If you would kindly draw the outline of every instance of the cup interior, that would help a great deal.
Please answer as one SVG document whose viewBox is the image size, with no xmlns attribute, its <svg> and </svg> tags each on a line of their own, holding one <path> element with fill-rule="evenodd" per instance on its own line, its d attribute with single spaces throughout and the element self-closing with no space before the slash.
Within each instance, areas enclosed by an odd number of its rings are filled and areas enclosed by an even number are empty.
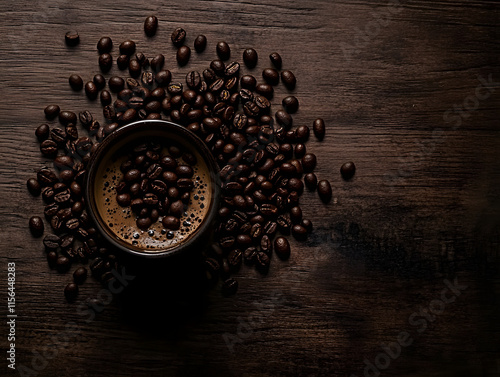
<svg viewBox="0 0 500 377">
<path fill-rule="evenodd" d="M 106 137 L 92 157 L 89 163 L 87 181 L 85 193 L 90 215 L 101 233 L 109 242 L 126 252 L 147 257 L 165 257 L 185 252 L 196 246 L 200 240 L 206 237 L 216 216 L 219 199 L 219 187 L 217 183 L 218 167 L 211 153 L 202 140 L 186 128 L 171 122 L 156 120 L 143 120 L 123 126 Z M 121 181 L 123 174 L 119 169 L 121 162 L 125 161 L 135 146 L 143 142 L 154 142 L 163 146 L 176 145 L 195 156 L 197 161 L 195 165 L 193 179 L 195 186 L 191 192 L 187 209 L 181 218 L 181 229 L 169 233 L 158 220 L 147 230 L 140 230 L 135 223 L 136 216 L 129 207 L 123 208 L 116 203 L 116 185 Z"/>
</svg>

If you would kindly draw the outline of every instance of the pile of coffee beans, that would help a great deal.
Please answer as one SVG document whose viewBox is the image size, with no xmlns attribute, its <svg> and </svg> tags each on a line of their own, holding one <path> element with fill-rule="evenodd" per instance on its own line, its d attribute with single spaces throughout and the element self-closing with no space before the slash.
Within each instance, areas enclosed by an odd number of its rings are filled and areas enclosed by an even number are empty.
<svg viewBox="0 0 500 377">
<path fill-rule="evenodd" d="M 116 188 L 116 202 L 123 207 L 131 207 L 132 211 L 137 215 L 136 224 L 139 229 L 146 230 L 162 216 L 162 223 L 165 229 L 173 231 L 180 229 L 180 218 L 186 210 L 190 200 L 190 194 L 194 186 L 193 176 L 194 172 L 193 167 L 196 163 L 196 158 L 192 153 L 186 152 L 176 145 L 170 145 L 167 153 L 162 153 L 163 146 L 158 143 L 141 143 L 134 147 L 127 159 L 121 164 L 120 169 L 124 176 Z M 179 164 L 175 158 L 181 158 L 185 163 Z"/>
<path fill-rule="evenodd" d="M 191 71 L 174 81 L 172 72 L 165 67 L 166 57 L 161 53 L 148 56 L 139 51 L 133 40 L 119 42 L 119 54 L 115 59 L 111 54 L 114 44 L 110 37 L 102 37 L 97 44 L 99 72 L 86 83 L 78 74 L 71 74 L 68 79 L 71 90 L 82 91 L 92 101 L 99 97 L 103 110 L 102 122 L 87 110 L 78 114 L 62 110 L 56 105 L 48 105 L 44 110 L 47 120 L 58 118 L 61 126 L 43 124 L 35 130 L 42 155 L 54 159 L 54 170 L 44 166 L 27 184 L 29 192 L 36 196 L 41 194 L 46 205 L 44 213 L 54 233 L 45 236 L 44 241 L 49 264 L 61 272 L 69 271 L 72 262 L 90 263 L 91 274 L 104 282 L 112 278 L 111 269 L 117 266 L 118 260 L 97 232 L 86 212 L 82 190 L 85 180 L 87 163 L 101 141 L 119 127 L 139 119 L 167 119 L 182 125 L 204 140 L 220 167 L 222 198 L 215 227 L 214 243 L 204 252 L 207 280 L 213 283 L 222 277 L 222 293 L 228 295 L 237 291 L 238 282 L 230 277 L 242 264 L 253 265 L 264 274 L 268 271 L 273 251 L 281 260 L 288 258 L 291 252 L 288 238 L 290 234 L 299 241 L 304 241 L 312 230 L 312 222 L 304 216 L 299 201 L 304 190 L 317 191 L 320 199 L 327 204 L 332 198 L 332 188 L 327 179 L 319 180 L 314 172 L 317 162 L 316 155 L 308 151 L 305 144 L 311 135 L 309 125 L 294 125 L 293 114 L 299 110 L 299 100 L 291 94 L 283 98 L 279 109 L 270 109 L 276 86 L 281 82 L 287 90 L 294 90 L 297 81 L 293 71 L 281 69 L 286 63 L 276 51 L 269 55 L 270 66 L 262 71 L 262 78 L 242 71 L 255 67 L 260 57 L 254 48 L 235 53 L 225 41 L 217 41 L 215 48 L 217 58 L 209 62 L 203 72 Z M 116 200 L 124 207 L 131 207 L 137 216 L 137 226 L 146 230 L 168 206 L 170 215 L 163 217 L 163 225 L 169 229 L 177 229 L 180 211 L 187 203 L 192 186 L 189 156 L 186 165 L 174 166 L 166 155 L 162 156 L 157 145 L 139 145 L 141 152 L 150 153 L 155 159 L 145 170 L 134 154 L 122 167 L 123 181 L 116 189 Z M 177 27 L 171 34 L 171 41 L 177 50 L 175 56 L 178 67 L 184 67 L 192 57 L 186 30 Z M 87 274 L 85 267 L 78 267 L 74 272 L 74 282 L 68 284 L 64 292 L 68 300 L 74 300 Z M 144 32 L 149 37 L 155 36 L 159 20 L 152 15 L 144 21 Z M 312 132 L 319 141 L 324 139 L 326 126 L 323 120 L 318 118 L 312 122 Z M 35 237 L 44 233 L 43 221 L 38 217 L 30 219 L 30 228 Z M 198 35 L 193 41 L 196 54 L 204 51 L 209 43 L 204 35 Z M 354 163 L 349 163 L 340 170 L 345 180 L 354 176 Z M 105 77 L 115 62 L 118 69 L 129 75 Z M 66 35 L 66 42 L 74 45 L 76 36 Z M 147 185 L 152 194 L 145 198 L 143 185 Z M 154 202 L 155 206 L 144 206 L 145 200 Z M 180 68 L 169 67 L 179 76 Z M 171 187 L 175 175 L 177 187 Z M 242 63 L 238 62 L 237 55 L 242 56 Z"/>
</svg>

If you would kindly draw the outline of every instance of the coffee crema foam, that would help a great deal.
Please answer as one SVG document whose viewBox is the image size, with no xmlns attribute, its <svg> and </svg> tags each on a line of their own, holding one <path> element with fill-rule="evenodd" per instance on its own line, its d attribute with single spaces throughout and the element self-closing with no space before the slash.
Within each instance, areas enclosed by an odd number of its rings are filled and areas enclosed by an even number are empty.
<svg viewBox="0 0 500 377">
<path fill-rule="evenodd" d="M 124 177 L 120 169 L 120 165 L 127 160 L 127 156 L 113 157 L 107 163 L 103 161 L 97 171 L 94 189 L 95 201 L 100 215 L 109 230 L 117 239 L 133 249 L 143 252 L 153 252 L 172 248 L 190 239 L 202 223 L 208 212 L 212 198 L 212 187 L 210 175 L 207 165 L 201 156 L 197 151 L 189 151 L 197 157 L 197 163 L 192 166 L 194 173 L 193 178 L 194 186 L 191 192 L 189 204 L 180 219 L 181 226 L 179 230 L 171 231 L 164 228 L 160 218 L 146 230 L 139 229 L 136 224 L 137 217 L 130 207 L 121 207 L 116 200 L 116 187 Z M 165 147 L 162 151 L 162 155 L 170 155 Z M 181 163 L 181 158 L 176 158 L 177 163 Z"/>
</svg>

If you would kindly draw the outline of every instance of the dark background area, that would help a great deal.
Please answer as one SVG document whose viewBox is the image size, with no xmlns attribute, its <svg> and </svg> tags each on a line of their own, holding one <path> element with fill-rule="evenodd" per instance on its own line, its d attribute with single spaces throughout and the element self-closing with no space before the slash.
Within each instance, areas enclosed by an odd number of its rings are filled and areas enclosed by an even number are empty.
<svg viewBox="0 0 500 377">
<path fill-rule="evenodd" d="M 0 313 L 5 317 L 7 306 L 7 262 L 16 262 L 17 364 L 31 368 L 36 353 L 48 347 L 56 354 L 36 375 L 43 376 L 335 376 L 363 376 L 364 360 L 381 361 L 382 345 L 397 341 L 399 333 L 407 331 L 413 340 L 380 376 L 500 376 L 499 274 L 500 174 L 499 110 L 500 106 L 500 7 L 496 1 L 354 1 L 191 1 L 176 2 L 98 1 L 79 2 L 38 0 L 13 2 L 0 0 L 0 224 Z M 169 287 L 121 296 L 88 324 L 77 308 L 85 299 L 98 296 L 101 286 L 90 278 L 82 287 L 78 302 L 69 305 L 62 294 L 71 274 L 59 274 L 47 266 L 41 239 L 32 238 L 27 227 L 29 216 L 44 213 L 40 198 L 30 197 L 24 183 L 47 161 L 40 154 L 33 130 L 44 121 L 43 107 L 54 102 L 67 110 L 101 112 L 99 104 L 68 88 L 68 75 L 78 72 L 86 82 L 98 72 L 96 44 L 100 36 L 110 36 L 115 43 L 112 55 L 117 58 L 119 42 L 131 38 L 148 57 L 161 51 L 176 81 L 183 81 L 187 71 L 204 69 L 215 56 L 215 43 L 223 39 L 230 44 L 234 60 L 240 60 L 243 48 L 256 47 L 260 58 L 255 75 L 271 65 L 267 56 L 276 50 L 283 56 L 284 68 L 293 70 L 299 82 L 294 92 L 302 104 L 293 122 L 310 125 L 317 116 L 325 119 L 328 134 L 322 143 L 312 138 L 306 146 L 318 156 L 317 176 L 331 180 L 335 197 L 329 205 L 322 204 L 314 193 L 307 193 L 300 199 L 305 216 L 313 221 L 315 230 L 306 243 L 292 242 L 292 256 L 286 263 L 274 257 L 268 276 L 262 276 L 252 268 L 243 268 L 237 275 L 241 287 L 235 297 L 224 298 L 217 287 L 207 293 L 199 291 L 180 299 L 170 298 L 180 281 L 169 282 Z M 208 36 L 208 49 L 202 54 L 194 53 L 187 67 L 178 68 L 169 34 L 179 25 L 188 31 L 187 44 L 191 46 L 198 33 Z M 436 305 L 447 279 L 468 287 L 424 326 L 412 314 Z M 152 13 L 160 20 L 157 36 L 149 39 L 143 33 L 143 20 Z M 358 170 L 353 180 L 345 183 L 338 172 L 342 162 L 354 160 Z M 76 29 L 82 41 L 77 48 L 64 45 L 64 33 Z M 2 350 L 7 348 L 7 326 L 4 320 L 0 326 Z M 272 103 L 276 109 L 287 91 L 280 85 Z M 494 81 L 475 96 L 482 77 Z M 13 375 L 7 367 L 3 357 L 0 375 Z M 231 350 L 224 339 L 239 340 Z M 65 326 L 74 321 L 77 333 Z M 120 71 L 114 66 L 106 78 Z"/>
</svg>

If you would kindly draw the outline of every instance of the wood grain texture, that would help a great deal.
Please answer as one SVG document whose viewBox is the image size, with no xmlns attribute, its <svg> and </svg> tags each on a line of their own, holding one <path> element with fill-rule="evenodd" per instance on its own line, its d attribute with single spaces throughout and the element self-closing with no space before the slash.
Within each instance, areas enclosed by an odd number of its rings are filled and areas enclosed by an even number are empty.
<svg viewBox="0 0 500 377">
<path fill-rule="evenodd" d="M 63 339 L 67 322 L 76 322 L 78 329 L 67 345 L 56 343 L 56 356 L 38 373 L 39 376 L 364 376 L 365 359 L 373 363 L 382 350 L 381 345 L 396 341 L 399 333 L 408 330 L 414 341 L 380 376 L 500 376 L 499 275 L 500 137 L 498 119 L 500 110 L 500 6 L 494 1 L 0 1 L 0 292 L 6 292 L 6 262 L 15 261 L 17 267 L 17 363 L 32 368 L 33 353 L 54 344 L 54 335 Z M 318 176 L 330 179 L 335 193 L 331 205 L 321 205 L 315 194 L 306 193 L 301 200 L 306 217 L 312 218 L 316 231 L 305 244 L 293 243 L 293 256 L 286 263 L 274 258 L 267 277 L 245 267 L 238 275 L 241 289 L 235 297 L 224 299 L 217 288 L 207 293 L 195 293 L 187 299 L 172 298 L 170 290 L 133 291 L 113 302 L 93 321 L 86 323 L 76 304 L 66 304 L 61 291 L 70 278 L 48 269 L 40 239 L 33 239 L 27 230 L 27 218 L 42 211 L 40 198 L 32 198 L 26 192 L 25 181 L 44 163 L 33 133 L 36 126 L 44 121 L 43 108 L 57 102 L 64 109 L 100 113 L 99 105 L 70 90 L 66 78 L 77 72 L 87 81 L 98 71 L 96 41 L 106 34 L 115 42 L 113 55 L 117 55 L 117 45 L 128 37 L 138 43 L 138 51 L 164 54 L 176 80 L 182 81 L 188 70 L 202 70 L 215 57 L 215 42 L 226 39 L 238 60 L 244 48 L 255 47 L 260 54 L 255 74 L 269 66 L 268 53 L 279 50 L 286 68 L 294 71 L 299 82 L 294 92 L 301 101 L 295 124 L 310 124 L 317 116 L 326 119 L 327 135 L 323 143 L 313 139 L 307 144 L 319 156 Z M 409 322 L 412 313 L 428 308 L 446 286 L 443 280 L 456 278 L 468 288 L 421 332 Z M 196 34 L 206 34 L 210 45 L 203 54 L 194 54 L 187 67 L 178 68 L 169 33 L 181 25 L 188 33 L 187 44 L 192 45 Z M 454 106 L 477 108 L 474 98 L 481 77 L 492 78 L 487 97 L 478 101 L 477 109 L 465 111 L 458 127 Z M 145 17 L 154 13 L 161 20 L 157 35 L 149 40 L 142 31 Z M 353 160 L 358 170 L 351 183 L 341 180 L 338 170 L 343 162 Z M 78 30 L 82 41 L 77 48 L 66 48 L 63 35 L 69 30 Z M 80 300 L 99 295 L 100 285 L 90 280 L 82 288 Z M 242 340 L 231 352 L 223 338 L 229 334 Z M 0 326 L 2 350 L 7 345 L 5 320 Z M 272 105 L 277 106 L 287 90 L 280 86 Z M 10 375 L 5 359 L 0 363 L 0 375 Z M 6 313 L 5 299 L 1 300 L 0 313 Z M 108 77 L 118 72 L 115 66 Z"/>
</svg>

